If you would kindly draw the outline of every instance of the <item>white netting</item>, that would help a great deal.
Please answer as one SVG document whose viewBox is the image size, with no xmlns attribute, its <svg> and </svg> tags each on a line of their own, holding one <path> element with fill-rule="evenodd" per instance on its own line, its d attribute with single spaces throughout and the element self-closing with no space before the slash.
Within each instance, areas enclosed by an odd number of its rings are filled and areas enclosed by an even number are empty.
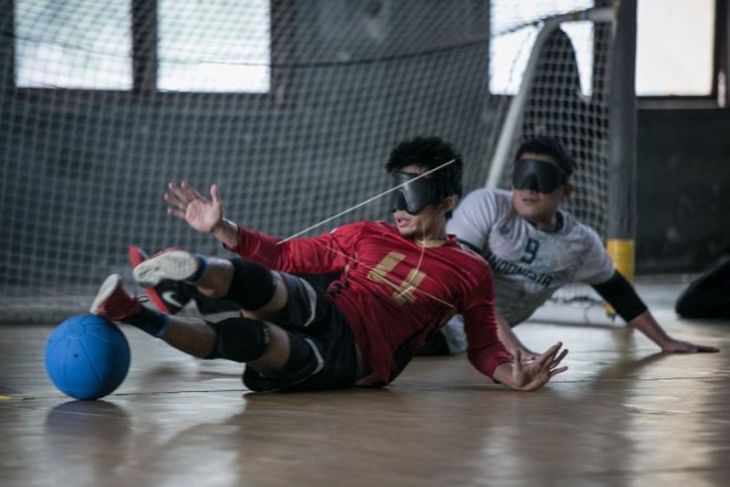
<svg viewBox="0 0 730 487">
<path fill-rule="evenodd" d="M 491 73 L 491 91 L 515 95 L 526 82 L 529 88 L 515 128 L 508 135 L 509 147 L 500 185 L 509 188 L 513 159 L 518 145 L 527 138 L 538 135 L 556 136 L 576 159 L 577 165 L 572 181 L 576 190 L 563 207 L 577 216 L 579 220 L 589 225 L 605 238 L 608 224 L 608 166 L 610 59 L 613 38 L 612 23 L 567 20 L 554 26 L 535 15 L 519 10 L 513 3 L 503 1 L 492 4 L 492 58 L 505 55 L 503 51 L 512 47 L 511 69 Z M 536 313 L 535 318 L 541 320 L 580 322 L 609 322 L 613 319 L 605 316 L 600 296 L 588 286 L 576 284 L 562 287 L 547 304 Z M 561 14 L 554 4 L 541 5 L 541 14 L 552 16 Z M 528 59 L 537 54 L 534 72 L 527 71 Z M 592 7 L 592 2 L 560 2 L 586 8 Z M 544 35 L 544 43 L 535 42 Z"/>
<path fill-rule="evenodd" d="M 277 236 L 289 235 L 384 190 L 388 182 L 383 167 L 391 148 L 401 140 L 418 135 L 438 135 L 454 144 L 466 160 L 465 191 L 473 190 L 486 180 L 489 158 L 509 97 L 489 95 L 489 3 L 470 0 L 434 1 L 265 1 L 209 0 L 205 1 L 15 0 L 2 18 L 0 46 L 0 168 L 2 231 L 0 238 L 0 321 L 54 320 L 86 308 L 100 281 L 112 271 L 128 276 L 125 247 L 132 242 L 153 251 L 173 245 L 221 255 L 223 251 L 211 238 L 193 233 L 184 224 L 165 215 L 162 194 L 168 181 L 187 178 L 204 192 L 213 181 L 221 184 L 226 216 Z M 537 96 L 525 116 L 523 135 L 541 130 L 538 118 L 560 130 L 574 130 L 574 137 L 592 136 L 590 144 L 570 148 L 587 151 L 580 170 L 580 192 L 575 205 L 604 201 L 600 180 L 603 157 L 587 156 L 602 147 L 603 126 L 590 99 L 551 92 Z M 587 122 L 579 126 L 543 110 L 540 99 L 554 105 L 571 102 L 573 117 Z M 385 201 L 378 201 L 340 219 L 388 218 Z M 562 13 L 575 7 L 556 0 L 548 13 Z M 563 69 L 559 63 L 553 67 L 555 76 Z"/>
</svg>

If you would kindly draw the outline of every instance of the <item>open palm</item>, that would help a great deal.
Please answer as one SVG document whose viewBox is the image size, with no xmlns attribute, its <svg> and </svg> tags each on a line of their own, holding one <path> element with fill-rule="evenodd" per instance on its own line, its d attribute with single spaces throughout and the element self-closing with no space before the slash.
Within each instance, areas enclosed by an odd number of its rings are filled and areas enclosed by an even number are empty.
<svg viewBox="0 0 730 487">
<path fill-rule="evenodd" d="M 513 386 L 517 389 L 524 391 L 533 391 L 539 389 L 549 381 L 551 377 L 567 370 L 567 367 L 558 367 L 561 362 L 568 352 L 564 350 L 558 354 L 563 343 L 557 343 L 549 348 L 544 354 L 538 356 L 535 360 L 528 362 L 523 362 L 521 351 L 518 349 L 515 353 L 512 375 Z"/>
<path fill-rule="evenodd" d="M 223 219 L 223 209 L 218 185 L 214 184 L 210 189 L 210 198 L 206 198 L 196 191 L 187 181 L 183 181 L 179 186 L 174 183 L 169 183 L 168 189 L 163 196 L 168 206 L 167 212 L 185 221 L 195 230 L 202 233 L 211 233 Z"/>
</svg>

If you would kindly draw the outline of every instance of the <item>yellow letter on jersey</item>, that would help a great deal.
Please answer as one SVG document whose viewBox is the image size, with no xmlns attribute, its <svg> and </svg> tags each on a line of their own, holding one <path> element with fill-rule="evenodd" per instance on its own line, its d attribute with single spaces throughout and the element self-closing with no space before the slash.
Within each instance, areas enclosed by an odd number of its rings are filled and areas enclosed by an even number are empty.
<svg viewBox="0 0 730 487">
<path fill-rule="evenodd" d="M 368 278 L 375 282 L 383 283 L 395 289 L 391 297 L 397 304 L 402 305 L 408 303 L 413 303 L 416 301 L 415 290 L 425 278 L 426 274 L 415 268 L 411 269 L 406 278 L 399 284 L 390 280 L 387 276 L 396 267 L 398 263 L 405 259 L 405 255 L 397 252 L 390 252 L 380 261 L 378 265 L 369 272 Z"/>
</svg>

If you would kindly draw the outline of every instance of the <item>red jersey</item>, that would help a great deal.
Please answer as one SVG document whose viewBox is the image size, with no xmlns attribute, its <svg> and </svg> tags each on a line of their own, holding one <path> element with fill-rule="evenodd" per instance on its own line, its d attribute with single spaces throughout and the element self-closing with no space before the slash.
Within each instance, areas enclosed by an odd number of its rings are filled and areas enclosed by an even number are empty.
<svg viewBox="0 0 730 487">
<path fill-rule="evenodd" d="M 470 363 L 489 377 L 500 363 L 509 361 L 511 357 L 497 336 L 491 272 L 487 263 L 480 257 L 462 249 L 452 235 L 440 246 L 427 246 L 401 236 L 394 226 L 383 222 L 359 222 L 345 225 L 319 237 L 295 239 L 279 244 L 277 239 L 239 226 L 239 245 L 231 250 L 242 256 L 281 271 L 313 274 L 343 272 L 329 294 L 350 324 L 357 344 L 374 375 L 385 383 L 392 381 L 402 370 L 428 336 L 455 314 L 463 314 Z"/>
</svg>

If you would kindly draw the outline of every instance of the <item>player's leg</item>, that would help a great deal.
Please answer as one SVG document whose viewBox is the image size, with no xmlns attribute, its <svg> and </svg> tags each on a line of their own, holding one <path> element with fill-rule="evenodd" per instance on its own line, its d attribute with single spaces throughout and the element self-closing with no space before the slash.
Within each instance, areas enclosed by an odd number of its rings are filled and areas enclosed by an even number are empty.
<svg viewBox="0 0 730 487">
<path fill-rule="evenodd" d="M 239 315 L 240 307 L 235 303 L 225 300 L 211 298 L 200 293 L 194 284 L 184 281 L 161 280 L 156 286 L 146 288 L 146 294 L 158 310 L 170 314 L 176 314 L 191 301 L 195 303 L 196 308 L 206 321 L 219 321 Z M 131 244 L 128 248 L 128 259 L 132 270 L 151 257 L 141 248 Z"/>
<path fill-rule="evenodd" d="M 164 280 L 193 282 L 200 292 L 210 297 L 234 302 L 246 311 L 258 318 L 268 320 L 275 318 L 278 312 L 285 308 L 287 293 L 280 275 L 255 262 L 242 259 L 228 260 L 194 254 L 187 251 L 174 249 L 163 252 L 143 262 L 134 269 L 133 274 L 136 281 L 144 287 L 154 287 Z"/>
<path fill-rule="evenodd" d="M 146 293 L 150 300 L 160 312 L 171 314 L 176 314 L 191 301 L 190 291 L 196 288 L 188 283 L 163 280 L 156 286 L 147 288 Z M 149 259 L 149 255 L 140 247 L 135 245 L 128 246 L 128 260 L 130 265 L 133 269 L 145 261 Z"/>
<path fill-rule="evenodd" d="M 244 318 L 229 319 L 217 324 L 210 324 L 200 318 L 174 316 L 142 306 L 138 299 L 131 296 L 124 290 L 120 276 L 115 274 L 108 277 L 101 286 L 91 308 L 91 312 L 114 321 L 133 325 L 153 336 L 160 338 L 177 349 L 199 358 L 223 358 L 239 362 L 248 362 L 264 374 L 276 374 L 283 370 L 289 360 L 289 338 L 286 332 L 277 326 L 260 321 Z"/>
<path fill-rule="evenodd" d="M 257 263 L 241 259 L 227 260 L 206 257 L 174 249 L 152 258 L 135 268 L 134 275 L 141 284 L 154 285 L 162 279 L 193 281 L 206 294 L 235 302 L 246 312 L 244 317 L 210 325 L 216 330 L 218 342 L 210 358 L 220 357 L 248 363 L 243 380 L 250 389 L 260 391 L 264 390 L 299 387 L 315 389 L 352 386 L 358 375 L 358 354 L 349 325 L 334 304 L 319 293 L 305 280 L 284 273 L 274 272 Z M 261 337 L 268 334 L 261 326 L 266 324 L 271 345 L 259 358 L 253 359 L 249 354 L 250 344 L 262 343 Z"/>
<path fill-rule="evenodd" d="M 720 263 L 693 281 L 679 297 L 675 306 L 677 313 L 681 316 L 687 318 L 710 319 L 730 319 L 730 259 Z"/>
<path fill-rule="evenodd" d="M 244 372 L 244 382 L 250 390 L 263 391 L 275 389 L 286 390 L 313 390 L 351 387 L 360 376 L 364 375 L 366 367 L 360 357 L 350 325 L 331 299 L 321 289 L 317 289 L 303 278 L 284 273 L 273 272 L 287 292 L 286 305 L 272 320 L 287 333 L 289 340 L 289 358 L 284 368 L 274 374 L 267 373 L 261 369 L 258 363 L 251 362 Z"/>
</svg>

